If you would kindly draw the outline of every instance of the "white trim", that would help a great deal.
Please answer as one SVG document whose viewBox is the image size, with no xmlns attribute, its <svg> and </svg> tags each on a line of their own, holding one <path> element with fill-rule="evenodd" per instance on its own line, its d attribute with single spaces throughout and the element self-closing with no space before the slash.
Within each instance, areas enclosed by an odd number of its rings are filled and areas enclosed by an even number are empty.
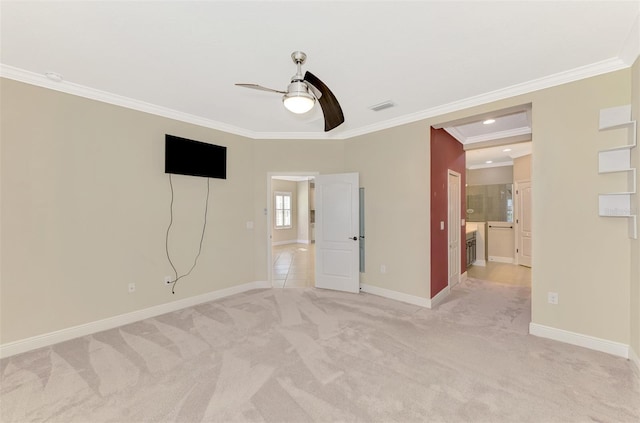
<svg viewBox="0 0 640 423">
<path fill-rule="evenodd" d="M 43 75 L 0 63 L 0 76 L 38 86 L 136 110 L 238 135 L 254 139 L 346 139 L 430 118 L 540 90 L 631 67 L 634 60 L 629 59 L 638 55 L 631 32 L 623 52 L 624 58 L 612 58 L 595 63 L 515 85 L 403 116 L 351 130 L 341 131 L 340 128 L 330 134 L 321 132 L 257 132 L 155 105 L 65 81 L 55 83 Z"/>
<path fill-rule="evenodd" d="M 521 128 L 516 128 L 502 131 L 468 137 L 466 137 L 460 142 L 466 146 L 477 143 L 496 140 L 501 139 L 514 137 L 524 135 L 531 135 L 533 130 L 529 127 L 519 127 Z"/>
<path fill-rule="evenodd" d="M 629 346 L 621 343 L 599 338 L 538 324 L 531 322 L 529 326 L 529 333 L 535 336 L 542 337 L 598 351 L 607 353 L 625 358 L 629 358 Z"/>
<path fill-rule="evenodd" d="M 294 240 L 290 240 L 278 241 L 272 242 L 272 246 L 276 246 L 292 244 L 300 243 L 301 241 L 293 239 Z"/>
<path fill-rule="evenodd" d="M 434 308 L 443 302 L 449 295 L 452 289 L 448 286 L 443 289 L 430 300 L 430 307 L 428 308 Z"/>
<path fill-rule="evenodd" d="M 486 267 L 486 260 L 482 259 L 476 259 L 472 264 L 473 266 L 477 266 Z"/>
<path fill-rule="evenodd" d="M 66 81 L 56 82 L 49 80 L 45 75 L 28 71 L 0 63 L 0 76 L 37 86 L 115 105 L 176 120 L 251 138 L 255 133 L 235 126 L 156 105 L 81 85 Z"/>
<path fill-rule="evenodd" d="M 475 170 L 476 169 L 492 168 L 508 166 L 513 166 L 513 160 L 507 160 L 509 161 L 505 161 L 490 163 L 485 163 L 467 166 L 467 169 Z"/>
<path fill-rule="evenodd" d="M 526 82 L 443 105 L 422 111 L 392 119 L 342 133 L 340 138 L 345 139 L 366 134 L 425 119 L 439 116 L 473 107 L 498 101 L 540 90 L 580 80 L 630 67 L 624 60 L 617 58 L 613 58 Z"/>
<path fill-rule="evenodd" d="M 640 377 L 640 358 L 633 348 L 629 347 L 629 359 L 635 366 L 635 372 L 639 379 Z"/>
<path fill-rule="evenodd" d="M 449 211 L 447 214 L 447 244 L 449 247 L 448 251 L 447 270 L 447 286 L 451 288 L 459 283 L 461 274 L 461 266 L 460 262 L 462 257 L 462 246 L 463 242 L 460 233 L 460 228 L 462 220 L 462 209 L 461 211 L 462 199 L 461 174 L 451 169 L 447 169 L 447 204 L 448 210 L 457 210 L 457 217 L 453 223 L 451 220 Z M 457 254 L 455 263 L 451 263 L 450 247 L 451 237 L 451 233 L 457 233 L 458 242 L 457 243 Z M 457 178 L 457 207 L 453 208 L 452 205 L 451 188 L 451 177 Z M 452 265 L 457 269 L 456 274 L 452 274 Z M 451 283 L 452 276 L 454 279 L 454 283 Z"/>
<path fill-rule="evenodd" d="M 511 257 L 490 256 L 488 258 L 490 262 L 496 262 L 513 264 L 514 263 L 514 259 L 515 258 Z"/>
<path fill-rule="evenodd" d="M 4 358 L 91 334 L 111 329 L 142 320 L 222 298 L 255 289 L 272 288 L 268 281 L 255 281 L 195 296 L 178 300 L 123 314 L 76 326 L 71 327 L 0 345 L 0 358 Z"/>
<path fill-rule="evenodd" d="M 429 299 L 399 292 L 362 283 L 360 285 L 360 290 L 363 292 L 399 301 L 418 306 L 427 308 L 431 308 L 431 302 Z"/>
<path fill-rule="evenodd" d="M 299 239 L 297 240 L 292 240 L 276 241 L 271 244 L 273 246 L 289 245 L 294 244 L 309 244 L 312 242 L 309 240 L 303 240 Z"/>
</svg>

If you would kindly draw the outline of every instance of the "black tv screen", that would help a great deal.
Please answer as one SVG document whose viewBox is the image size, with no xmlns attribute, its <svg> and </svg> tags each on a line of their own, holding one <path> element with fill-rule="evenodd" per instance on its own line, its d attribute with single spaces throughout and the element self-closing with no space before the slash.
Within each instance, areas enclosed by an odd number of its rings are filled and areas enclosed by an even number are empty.
<svg viewBox="0 0 640 423">
<path fill-rule="evenodd" d="M 222 179 L 226 179 L 226 157 L 227 147 L 201 142 L 166 134 L 165 139 L 165 173 L 178 174 L 205 177 Z"/>
</svg>

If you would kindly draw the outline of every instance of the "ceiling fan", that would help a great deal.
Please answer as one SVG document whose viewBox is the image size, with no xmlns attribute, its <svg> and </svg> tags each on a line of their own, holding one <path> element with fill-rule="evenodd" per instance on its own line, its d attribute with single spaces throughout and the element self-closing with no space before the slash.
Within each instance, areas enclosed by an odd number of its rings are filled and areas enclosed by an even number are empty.
<svg viewBox="0 0 640 423">
<path fill-rule="evenodd" d="M 344 122 L 344 116 L 341 108 L 335 96 L 325 84 L 313 74 L 307 71 L 303 77 L 301 65 L 305 63 L 307 57 L 305 53 L 300 51 L 296 51 L 291 54 L 291 58 L 297 66 L 297 72 L 292 78 L 287 90 L 283 91 L 269 88 L 256 84 L 239 83 L 235 84 L 237 86 L 282 94 L 284 106 L 291 112 L 299 114 L 305 113 L 312 109 L 317 99 L 324 114 L 325 125 L 324 130 L 326 132 L 335 128 Z"/>
</svg>

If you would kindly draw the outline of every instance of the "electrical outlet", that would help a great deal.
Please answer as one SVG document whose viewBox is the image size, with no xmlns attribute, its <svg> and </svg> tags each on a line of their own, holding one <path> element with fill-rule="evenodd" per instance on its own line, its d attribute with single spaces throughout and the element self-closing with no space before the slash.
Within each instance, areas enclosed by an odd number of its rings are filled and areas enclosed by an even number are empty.
<svg viewBox="0 0 640 423">
<path fill-rule="evenodd" d="M 173 281 L 171 276 L 165 276 L 164 279 L 164 284 L 167 285 L 171 285 Z"/>
<path fill-rule="evenodd" d="M 135 292 L 136 288 L 136 287 L 135 283 L 129 283 L 128 286 L 128 292 L 131 293 Z"/>
<path fill-rule="evenodd" d="M 550 304 L 557 305 L 558 303 L 558 293 L 554 292 L 548 292 L 548 303 Z"/>
</svg>

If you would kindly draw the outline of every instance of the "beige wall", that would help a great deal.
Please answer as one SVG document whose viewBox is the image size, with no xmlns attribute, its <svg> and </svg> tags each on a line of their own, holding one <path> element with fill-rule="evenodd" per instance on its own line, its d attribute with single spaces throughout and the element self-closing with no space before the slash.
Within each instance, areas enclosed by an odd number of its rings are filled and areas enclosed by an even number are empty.
<svg viewBox="0 0 640 423">
<path fill-rule="evenodd" d="M 598 129 L 599 109 L 629 103 L 631 90 L 630 68 L 522 95 L 426 120 L 426 124 L 436 124 L 513 106 L 532 103 L 533 146 L 532 179 L 536 185 L 533 195 L 533 228 L 532 321 L 539 324 L 623 343 L 629 343 L 629 258 L 630 250 L 625 220 L 598 218 L 597 193 L 603 191 L 597 170 L 597 151 L 610 143 L 622 144 L 625 134 L 614 132 L 603 135 Z M 546 297 L 548 291 L 559 292 L 559 305 L 548 305 Z M 575 245 L 583 246 L 578 251 Z"/>
<path fill-rule="evenodd" d="M 244 283 L 253 280 L 252 261 L 253 233 L 247 230 L 245 222 L 254 219 L 253 140 L 9 80 L 2 79 L 1 147 L 2 246 L 0 321 L 1 342 L 5 343 Z M 165 235 L 169 221 L 170 193 L 169 178 L 164 172 L 164 133 L 228 146 L 228 180 L 211 180 L 210 207 L 202 254 L 193 273 L 178 283 L 174 296 L 163 282 L 164 276 L 173 274 L 165 253 Z M 175 192 L 174 218 L 169 247 L 175 263 L 181 273 L 188 271 L 197 252 L 203 221 L 207 179 L 176 175 L 173 179 Z M 136 293 L 128 294 L 128 283 L 136 283 Z"/>
<path fill-rule="evenodd" d="M 268 280 L 268 247 L 271 243 L 268 239 L 267 222 L 267 216 L 264 212 L 267 208 L 267 201 L 271 201 L 267 193 L 268 174 L 298 173 L 302 174 L 315 173 L 337 173 L 345 171 L 344 164 L 344 141 L 338 140 L 253 140 L 253 154 L 255 158 L 253 170 L 253 193 L 255 230 L 253 231 L 254 241 L 253 257 L 254 261 L 254 275 L 253 280 Z"/>
<path fill-rule="evenodd" d="M 354 138 L 345 142 L 346 169 L 360 173 L 360 185 L 365 188 L 365 216 L 366 250 L 365 271 L 361 276 L 361 282 L 380 287 L 430 299 L 430 257 L 429 200 L 430 184 L 429 161 L 429 126 L 422 121 Z M 383 263 L 386 267 L 386 273 L 380 273 L 380 267 Z"/>
<path fill-rule="evenodd" d="M 533 151 L 532 178 L 536 184 L 533 200 L 534 232 L 533 255 L 532 318 L 535 323 L 629 344 L 632 318 L 638 314 L 638 300 L 629 300 L 632 253 L 625 220 L 597 217 L 597 194 L 604 187 L 597 172 L 597 150 L 623 142 L 624 134 L 615 131 L 605 134 L 598 131 L 598 110 L 631 102 L 631 69 L 627 69 L 346 140 L 252 140 L 9 81 L 2 81 L 2 343 L 249 281 L 267 279 L 267 233 L 267 174 L 282 172 L 359 172 L 361 184 L 366 190 L 367 268 L 361 282 L 428 299 L 430 290 L 429 169 L 430 125 L 517 105 L 533 103 Z M 212 182 L 211 217 L 200 265 L 172 297 L 162 285 L 162 278 L 170 269 L 164 255 L 164 233 L 168 219 L 168 179 L 162 172 L 164 132 L 229 146 L 229 180 Z M 174 243 L 189 246 L 200 221 L 189 218 L 202 207 L 203 180 L 176 176 L 177 215 L 183 228 Z M 194 254 L 187 247 L 175 253 L 182 268 Z M 559 305 L 546 303 L 547 291 L 559 292 Z M 139 284 L 136 294 L 128 294 L 125 286 L 132 280 Z M 254 230 L 246 230 L 246 221 L 255 221 Z M 383 263 L 388 273 L 379 273 Z"/>
<path fill-rule="evenodd" d="M 630 257 L 631 271 L 630 306 L 631 311 L 630 320 L 630 345 L 636 357 L 640 357 L 640 242 L 637 238 L 631 241 L 631 253 Z M 632 70 L 631 99 L 633 119 L 640 124 L 640 58 L 635 61 Z M 631 150 L 631 166 L 640 170 L 640 148 L 637 147 Z M 636 214 L 640 214 L 640 195 L 636 194 L 632 204 Z M 636 187 L 640 187 L 640 172 L 636 172 Z"/>
<path fill-rule="evenodd" d="M 513 181 L 531 181 L 531 155 L 529 154 L 524 156 L 514 159 L 513 172 Z"/>
<path fill-rule="evenodd" d="M 466 176 L 467 176 L 466 183 L 468 185 L 484 185 L 505 184 L 513 182 L 513 166 L 502 166 L 498 167 L 477 169 L 467 169 Z"/>
</svg>

